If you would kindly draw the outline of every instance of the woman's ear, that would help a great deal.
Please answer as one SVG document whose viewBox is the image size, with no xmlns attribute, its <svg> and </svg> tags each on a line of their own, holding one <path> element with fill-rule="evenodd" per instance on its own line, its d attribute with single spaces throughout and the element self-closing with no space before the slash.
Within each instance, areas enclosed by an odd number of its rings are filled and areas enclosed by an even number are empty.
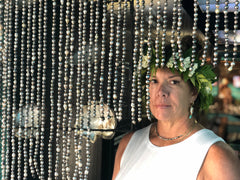
<svg viewBox="0 0 240 180">
<path fill-rule="evenodd" d="M 198 96 L 198 89 L 195 87 L 193 85 L 190 81 L 188 81 L 190 89 L 190 90 L 192 93 L 191 103 L 194 103 Z"/>
<path fill-rule="evenodd" d="M 194 103 L 198 96 L 198 92 L 197 89 L 194 88 L 192 92 L 192 100 L 191 98 L 192 101 L 190 102 Z"/>
</svg>

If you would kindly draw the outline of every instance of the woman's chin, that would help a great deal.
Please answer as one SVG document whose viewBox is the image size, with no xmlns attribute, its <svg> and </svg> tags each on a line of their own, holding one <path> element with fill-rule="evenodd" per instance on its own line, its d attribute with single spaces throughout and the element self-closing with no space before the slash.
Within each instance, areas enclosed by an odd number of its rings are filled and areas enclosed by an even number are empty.
<svg viewBox="0 0 240 180">
<path fill-rule="evenodd" d="M 166 112 L 164 113 L 159 113 L 155 115 L 153 113 L 154 117 L 158 120 L 162 120 L 164 121 L 172 118 L 170 118 L 171 113 L 170 112 Z"/>
</svg>

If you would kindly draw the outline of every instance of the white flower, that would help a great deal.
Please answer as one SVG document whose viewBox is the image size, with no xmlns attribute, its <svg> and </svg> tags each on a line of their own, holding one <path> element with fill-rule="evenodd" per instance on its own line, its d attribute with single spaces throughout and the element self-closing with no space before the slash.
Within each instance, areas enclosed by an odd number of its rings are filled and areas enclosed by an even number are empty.
<svg viewBox="0 0 240 180">
<path fill-rule="evenodd" d="M 193 69 L 194 73 L 195 71 L 198 67 L 198 64 L 196 63 L 194 63 Z"/>
<path fill-rule="evenodd" d="M 190 61 L 190 57 L 186 57 L 181 64 L 180 72 L 181 70 L 181 72 L 185 72 L 190 66 L 191 62 Z"/>
<path fill-rule="evenodd" d="M 142 68 L 147 68 L 148 66 L 148 57 L 147 56 L 143 56 L 142 59 Z"/>
<path fill-rule="evenodd" d="M 186 69 L 190 67 L 191 61 L 190 62 L 190 57 L 189 56 L 185 58 L 183 62 L 184 66 L 185 69 L 186 67 Z"/>
<path fill-rule="evenodd" d="M 168 63 L 166 64 L 167 68 L 173 68 L 174 62 L 172 55 L 169 59 Z"/>
<path fill-rule="evenodd" d="M 211 92 L 211 89 L 208 85 L 207 87 L 206 85 L 205 90 L 207 93 L 208 94 L 212 93 Z"/>
<path fill-rule="evenodd" d="M 175 58 L 178 59 L 180 58 L 178 52 L 175 53 Z"/>
<path fill-rule="evenodd" d="M 179 69 L 181 73 L 182 72 L 185 72 L 186 70 L 185 66 L 182 64 Z"/>
<path fill-rule="evenodd" d="M 188 76 L 191 77 L 192 77 L 198 67 L 198 65 L 199 64 L 195 63 L 194 64 L 191 71 L 189 72 Z"/>
</svg>

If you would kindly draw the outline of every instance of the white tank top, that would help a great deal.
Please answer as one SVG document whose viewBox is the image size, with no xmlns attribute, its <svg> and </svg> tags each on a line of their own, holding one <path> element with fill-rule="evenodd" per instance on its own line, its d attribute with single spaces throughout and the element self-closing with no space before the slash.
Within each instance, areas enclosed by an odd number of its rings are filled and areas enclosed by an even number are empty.
<svg viewBox="0 0 240 180">
<path fill-rule="evenodd" d="M 210 130 L 204 129 L 198 131 L 188 138 L 183 141 L 179 143 L 167 146 L 161 147 L 156 146 L 151 143 L 149 137 L 149 133 L 151 125 L 135 132 L 131 138 L 123 154 L 121 161 L 120 170 L 115 180 L 178 180 L 192 180 L 196 179 L 199 171 L 206 155 L 211 145 L 219 141 L 225 141 L 219 137 Z"/>
</svg>

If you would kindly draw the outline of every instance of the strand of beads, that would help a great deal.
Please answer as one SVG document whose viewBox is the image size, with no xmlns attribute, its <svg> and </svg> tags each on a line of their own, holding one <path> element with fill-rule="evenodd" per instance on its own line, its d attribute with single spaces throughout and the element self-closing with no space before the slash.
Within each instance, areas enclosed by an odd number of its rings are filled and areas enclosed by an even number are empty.
<svg viewBox="0 0 240 180">
<path fill-rule="evenodd" d="M 107 113 L 107 119 L 104 120 L 107 121 L 112 117 L 110 117 L 110 113 L 111 97 L 112 97 L 111 94 L 112 89 L 111 86 L 113 72 L 113 68 L 114 50 L 114 43 L 115 29 L 114 22 L 115 24 L 114 13 L 114 1 L 112 0 L 110 3 L 110 35 L 109 46 L 108 63 L 108 70 L 107 87 L 107 110 L 106 115 Z M 102 121 L 101 123 L 103 123 Z"/>
<path fill-rule="evenodd" d="M 2 108 L 0 112 L 0 115 L 2 123 L 1 125 L 2 127 L 3 128 L 5 124 L 4 120 L 2 116 L 3 114 L 2 110 L 4 110 L 3 103 L 3 84 L 4 80 L 3 75 L 3 63 L 4 65 L 3 58 L 3 26 L 4 28 L 3 23 L 4 23 L 3 16 L 4 2 L 2 1 L 0 1 L 0 48 L 0 82 L 0 105 Z M 0 176 L 3 177 L 2 174 L 2 172 L 4 168 L 2 168 L 3 166 L 3 159 L 4 150 L 2 148 L 5 148 L 5 144 L 4 140 L 3 135 L 4 130 L 2 129 L 1 128 L 0 136 L 1 146 L 1 153 L 0 157 L 1 159 L 0 168 L 1 168 L 0 172 Z"/>
<path fill-rule="evenodd" d="M 46 95 L 46 82 L 47 56 L 47 29 L 48 13 L 47 0 L 44 0 L 43 9 L 44 7 L 43 16 L 43 53 L 43 57 L 42 76 L 42 90 L 41 109 L 41 122 L 40 127 L 41 125 L 40 131 L 41 129 L 40 138 L 40 177 L 39 175 L 40 180 L 44 180 L 45 173 L 44 168 L 44 141 L 45 135 L 44 137 L 45 131 L 45 122 L 46 116 L 45 107 L 46 101 L 45 103 Z"/>
<path fill-rule="evenodd" d="M 9 33 L 5 33 L 7 34 L 4 37 L 4 42 L 2 43 L 4 47 L 2 50 L 2 70 L 1 83 L 2 81 L 1 87 L 2 85 L 2 99 L 1 104 L 2 108 L 1 131 L 1 174 L 3 178 L 6 178 L 6 140 L 7 142 L 6 137 L 7 129 L 6 131 L 7 124 L 6 126 L 7 116 L 7 107 L 6 109 L 7 101 L 7 48 L 4 48 L 7 46 L 8 34 Z M 9 1 L 4 1 L 2 5 L 3 16 L 1 19 L 1 20 L 3 23 L 3 32 L 9 32 L 8 31 L 8 15 Z"/>
<path fill-rule="evenodd" d="M 30 99 L 30 92 L 31 94 L 30 86 L 31 76 L 30 78 L 31 71 L 30 67 L 31 61 L 31 51 L 32 47 L 31 40 L 32 36 L 31 32 L 32 26 L 31 22 L 32 20 L 32 15 L 31 2 L 28 1 L 27 4 L 27 10 L 28 8 L 27 15 L 27 29 L 26 35 L 27 33 L 27 39 L 26 44 L 27 42 L 26 57 L 26 90 L 25 88 L 26 93 L 25 97 L 26 99 L 24 109 L 26 109 L 27 110 L 26 115 L 27 116 L 23 118 L 24 132 L 23 152 L 24 158 L 24 164 L 23 175 L 23 179 L 26 180 L 28 175 L 28 161 L 29 157 L 28 152 L 28 127 L 30 119 L 27 119 L 31 116 L 30 114 L 31 110 Z M 23 111 L 23 115 L 24 117 L 24 113 Z"/>
<path fill-rule="evenodd" d="M 88 71 L 87 69 L 88 75 L 88 89 L 87 93 L 88 103 L 88 118 L 87 127 L 89 130 L 90 132 L 90 123 L 91 117 L 96 117 L 91 115 L 93 114 L 91 113 L 96 112 L 96 109 L 92 109 L 93 105 L 92 98 L 93 85 L 92 87 L 93 82 L 92 80 L 93 78 L 92 73 L 93 69 L 93 65 L 92 61 L 94 58 L 94 50 L 93 52 L 94 46 L 94 30 L 95 26 L 94 19 L 94 1 L 92 0 L 90 2 L 90 20 L 89 27 L 90 25 L 89 32 L 89 39 L 88 56 Z M 96 107 L 96 103 L 95 101 L 95 106 L 93 107 Z"/>
<path fill-rule="evenodd" d="M 219 25 L 219 21 L 220 23 L 219 16 L 220 18 L 219 12 L 220 14 L 219 5 L 219 0 L 216 0 L 215 9 L 215 24 L 214 39 L 214 46 L 213 61 L 213 66 L 215 67 L 217 65 L 218 57 L 218 41 Z"/>
<path fill-rule="evenodd" d="M 15 119 L 16 121 L 17 97 L 17 67 L 18 55 L 19 37 L 19 33 L 15 31 L 14 36 L 14 41 L 13 54 L 14 52 L 13 59 L 13 76 L 12 101 L 12 119 L 13 119 L 12 123 L 11 140 L 12 154 L 11 169 L 15 169 L 16 163 L 16 155 L 17 157 L 16 148 L 15 134 L 16 126 Z M 14 18 L 15 20 L 14 25 L 14 29 L 17 30 L 19 29 L 19 6 L 18 1 L 15 1 L 15 8 L 14 12 L 15 14 Z M 14 179 L 15 177 L 15 172 L 13 171 L 11 171 L 11 179 Z M 1 103 L 1 99 L 0 101 Z"/>
<path fill-rule="evenodd" d="M 53 0 L 52 3 L 52 43 L 51 55 L 52 63 L 52 69 L 50 87 L 50 129 L 49 133 L 48 152 L 48 180 L 52 180 L 53 178 L 53 148 L 54 132 L 55 114 L 54 108 L 55 106 L 54 96 L 55 92 L 54 87 L 55 89 L 56 75 L 56 45 L 56 35 L 55 33 L 57 28 L 56 27 L 56 19 L 57 15 L 56 10 L 57 3 L 56 0 Z"/>
<path fill-rule="evenodd" d="M 239 5 L 239 1 L 237 1 L 239 0 L 235 1 L 234 12 L 234 28 L 233 32 L 234 36 L 233 49 L 233 56 L 232 61 L 229 68 L 228 69 L 230 72 L 232 69 L 234 65 L 235 67 L 235 61 L 237 54 L 237 37 L 236 33 L 238 28 L 238 17 Z"/>
<path fill-rule="evenodd" d="M 104 121 L 104 117 L 103 113 L 104 111 L 103 107 L 104 101 L 103 91 L 104 77 L 104 68 L 106 53 L 106 30 L 107 14 L 107 1 L 105 0 L 103 0 L 103 5 L 102 3 L 103 8 L 102 23 L 102 43 L 101 56 L 100 73 L 100 81 L 99 88 L 100 106 L 100 116 L 102 121 Z"/>
<path fill-rule="evenodd" d="M 60 5 L 59 20 L 59 28 L 58 47 L 58 67 L 57 72 L 58 72 L 57 76 L 58 78 L 57 83 L 58 81 L 57 94 L 57 104 L 56 131 L 56 137 L 55 139 L 56 143 L 55 162 L 54 177 L 56 180 L 60 179 L 60 173 L 59 175 L 60 167 L 60 161 L 61 147 L 60 143 L 61 129 L 62 109 L 62 103 L 63 85 L 62 81 L 63 77 L 63 33 L 64 9 L 64 1 L 60 1 Z"/>
<path fill-rule="evenodd" d="M 184 61 L 182 54 L 182 50 L 181 37 L 182 21 L 182 1 L 180 0 L 178 0 L 177 5 L 177 14 L 178 18 L 177 27 L 177 38 L 178 54 L 181 65 L 183 65 L 183 59 Z"/>
<path fill-rule="evenodd" d="M 75 168 L 74 172 L 73 179 L 77 179 L 79 176 L 79 179 L 83 179 L 82 172 L 82 158 L 81 154 L 82 150 L 82 145 L 83 135 L 82 137 L 83 129 L 83 118 L 82 114 L 83 112 L 82 105 L 83 101 L 81 96 L 82 94 L 82 90 L 83 86 L 81 82 L 82 58 L 81 60 L 82 54 L 82 36 L 83 28 L 82 24 L 83 20 L 82 18 L 83 6 L 82 8 L 83 3 L 79 0 L 78 19 L 78 42 L 77 61 L 77 73 L 76 92 L 76 118 L 74 136 L 75 156 Z M 79 134 L 79 138 L 77 138 L 78 136 Z"/>
<path fill-rule="evenodd" d="M 12 156 L 11 165 L 11 169 L 14 169 L 16 164 L 16 144 L 15 139 L 16 121 L 16 114 L 17 88 L 17 62 L 18 58 L 17 54 L 19 39 L 18 31 L 14 33 L 13 59 L 13 77 L 12 96 L 12 119 L 13 119 L 11 128 L 11 138 Z M 20 28 L 19 27 L 19 20 L 18 22 L 19 14 L 19 10 L 18 1 L 16 1 L 15 3 L 15 7 L 14 14 L 15 12 L 14 20 L 15 18 L 14 27 L 16 29 Z M 14 171 L 11 171 L 11 179 L 14 179 L 15 175 Z"/>
<path fill-rule="evenodd" d="M 102 123 L 104 120 L 104 108 L 103 110 L 104 104 L 104 97 L 103 93 L 104 87 L 103 88 L 104 80 L 104 67 L 106 55 L 106 33 L 107 27 L 106 29 L 107 17 L 107 2 L 108 1 L 104 0 L 102 4 L 102 23 L 102 41 L 101 54 L 100 71 L 100 78 L 99 91 L 100 103 L 99 101 L 100 109 L 100 116 Z"/>
<path fill-rule="evenodd" d="M 162 68 L 165 64 L 166 56 L 165 48 L 166 44 L 166 39 L 167 23 L 167 12 L 168 2 L 169 1 L 165 0 L 164 4 L 163 13 L 163 27 L 162 32 L 163 30 L 162 39 L 162 45 L 161 43 L 162 47 L 161 45 L 162 55 L 161 66 Z"/>
<path fill-rule="evenodd" d="M 25 95 L 24 90 L 25 89 L 24 85 L 25 79 L 25 66 L 26 68 L 25 61 L 26 57 L 25 53 L 26 47 L 26 26 L 27 28 L 26 21 L 26 15 L 27 17 L 26 11 L 27 13 L 26 1 L 22 1 L 22 20 L 21 25 L 22 23 L 21 34 L 21 59 L 20 72 L 20 93 L 19 112 L 20 116 L 19 121 L 19 128 L 18 147 L 18 161 L 17 178 L 20 179 L 22 178 L 22 166 L 21 168 L 22 162 L 22 151 L 23 143 L 22 145 L 23 135 L 24 135 L 23 132 L 24 131 L 22 127 L 23 121 L 23 110 L 25 98 L 24 99 Z"/>
<path fill-rule="evenodd" d="M 41 105 L 42 91 L 41 93 L 42 85 L 42 73 L 43 61 L 42 59 L 43 43 L 43 2 L 42 0 L 39 1 L 38 14 L 38 38 L 37 61 L 38 59 L 37 68 L 37 82 L 36 84 L 37 88 L 36 97 L 37 111 L 40 112 L 37 116 L 36 131 L 36 135 L 35 146 L 34 151 L 33 162 L 37 176 L 39 177 L 40 176 L 39 161 L 40 142 L 40 124 L 42 117 Z M 40 115 L 41 113 L 41 117 Z"/>
<path fill-rule="evenodd" d="M 147 34 L 148 38 L 147 43 L 148 47 L 147 54 L 147 62 L 148 66 L 147 67 L 146 84 L 146 112 L 148 120 L 151 120 L 150 110 L 149 103 L 150 105 L 149 88 L 149 84 L 150 80 L 149 82 L 150 74 L 150 66 L 152 46 L 152 29 L 153 17 L 152 12 L 153 4 L 153 0 L 151 0 L 149 7 L 149 12 L 148 29 L 148 36 Z"/>
<path fill-rule="evenodd" d="M 209 23 L 210 19 L 210 0 L 206 0 L 206 15 L 205 28 L 205 32 L 204 45 L 202 59 L 201 65 L 204 65 L 206 61 L 207 55 L 208 46 L 209 40 L 209 33 L 210 21 Z"/>
<path fill-rule="evenodd" d="M 135 116 L 136 112 L 135 111 L 135 107 L 136 103 L 135 102 L 136 98 L 136 94 L 137 78 L 140 74 L 140 72 L 138 75 L 138 61 L 137 56 L 139 45 L 139 33 L 140 35 L 139 28 L 139 18 L 140 20 L 139 13 L 139 0 L 137 0 L 136 3 L 135 15 L 134 30 L 135 34 L 134 35 L 134 41 L 133 58 L 133 68 L 132 85 L 131 102 L 131 114 L 132 124 L 136 124 L 136 120 Z M 141 64 L 140 65 L 141 67 Z"/>
<path fill-rule="evenodd" d="M 82 15 L 82 39 L 81 39 L 82 41 L 80 45 L 82 50 L 80 59 L 81 59 L 80 65 L 81 67 L 81 86 L 80 105 L 80 139 L 83 140 L 79 142 L 79 154 L 80 154 L 79 158 L 81 166 L 80 176 L 83 180 L 84 176 L 84 172 L 83 161 L 82 152 L 83 142 L 84 124 L 84 115 L 83 108 L 85 92 L 86 88 L 85 90 L 86 82 L 85 83 L 86 75 L 85 60 L 86 56 L 86 15 L 88 14 L 84 13 Z M 85 11 L 86 13 L 86 6 L 83 0 L 82 3 L 82 7 L 81 7 L 83 12 Z"/>
<path fill-rule="evenodd" d="M 155 67 L 159 67 L 160 59 L 159 55 L 160 45 L 160 40 L 161 24 L 161 1 L 159 0 L 157 2 L 157 22 L 156 33 L 155 46 L 156 56 L 156 60 Z"/>
<path fill-rule="evenodd" d="M 67 136 L 68 134 L 67 143 L 67 157 L 68 159 L 66 169 L 67 179 L 70 179 L 70 161 L 69 163 L 70 156 L 71 152 L 70 154 L 71 137 L 72 131 L 73 113 L 73 96 L 72 92 L 74 91 L 73 88 L 74 67 L 74 43 L 75 39 L 74 37 L 75 23 L 75 19 L 74 14 L 75 16 L 75 10 L 74 6 L 75 6 L 74 0 L 72 0 L 70 6 L 69 10 L 70 10 L 69 14 L 70 16 L 70 20 L 69 24 L 70 32 L 67 31 L 67 38 L 69 38 L 70 43 L 69 42 L 70 47 L 68 48 L 70 51 L 69 63 L 70 67 L 69 83 L 68 94 L 68 108 L 69 112 L 68 125 L 68 131 Z M 68 13 L 67 11 L 66 13 Z M 68 36 L 69 33 L 69 37 Z"/>
<path fill-rule="evenodd" d="M 197 29 L 198 13 L 198 1 L 196 0 L 194 0 L 194 5 L 193 3 L 194 11 L 193 18 L 194 16 L 193 22 L 192 37 L 192 51 L 191 60 L 191 64 L 189 69 L 192 70 L 193 64 L 194 66 L 194 61 L 196 57 L 196 45 L 197 41 L 196 40 Z"/>
<path fill-rule="evenodd" d="M 93 117 L 97 116 L 96 115 L 96 110 L 97 94 L 96 96 L 97 82 L 98 66 L 98 53 L 99 35 L 98 37 L 99 31 L 99 21 L 100 17 L 99 6 L 99 2 L 96 2 L 95 9 L 95 24 L 94 35 L 95 33 L 94 42 L 94 55 L 93 60 L 94 58 L 94 62 L 93 69 L 94 67 L 93 79 L 92 83 L 93 83 L 92 87 L 92 91 L 93 107 Z"/>
<path fill-rule="evenodd" d="M 121 4 L 121 0 L 118 0 L 117 18 L 116 33 L 116 40 L 115 57 L 115 67 L 114 76 L 113 93 L 113 109 L 116 115 L 116 117 L 119 121 L 118 116 L 118 102 L 119 96 L 118 98 L 117 88 L 119 72 L 120 53 L 120 42 L 121 26 L 120 28 L 122 17 L 121 13 L 122 11 Z"/>
<path fill-rule="evenodd" d="M 69 113 L 68 102 L 68 98 L 69 78 L 69 70 L 70 66 L 69 61 L 70 49 L 70 38 L 69 40 L 70 34 L 70 4 L 69 0 L 67 0 L 66 2 L 65 19 L 64 17 L 65 23 L 65 30 L 66 34 L 64 50 L 64 56 L 65 60 L 64 65 L 64 74 L 63 93 L 63 110 L 62 129 L 62 147 L 63 145 L 62 154 L 62 179 L 67 179 L 69 174 L 68 175 L 67 168 L 69 163 L 68 159 L 69 160 L 67 152 L 68 146 L 67 148 L 68 132 L 68 119 Z"/>
<path fill-rule="evenodd" d="M 67 48 L 70 52 L 69 54 L 69 58 L 68 62 L 70 67 L 69 69 L 68 96 L 68 112 L 69 112 L 67 128 L 67 144 L 66 155 L 67 159 L 66 168 L 66 178 L 69 179 L 71 178 L 70 173 L 70 160 L 69 162 L 70 156 L 71 136 L 72 132 L 73 112 L 73 96 L 72 92 L 74 91 L 73 88 L 74 67 L 74 39 L 75 41 L 74 35 L 75 23 L 75 19 L 74 15 L 75 13 L 74 2 L 73 0 L 70 2 L 69 0 L 69 8 L 66 8 L 70 11 L 69 13 L 67 9 L 66 12 L 67 15 L 68 13 L 68 18 L 65 19 L 69 21 L 69 28 L 67 28 L 67 34 L 66 39 L 67 39 L 69 43 L 68 42 L 69 47 Z M 66 45 L 67 47 L 67 42 Z"/>
<path fill-rule="evenodd" d="M 31 28 L 32 34 L 32 47 L 31 60 L 31 64 L 30 71 L 32 76 L 31 77 L 31 89 L 30 102 L 31 122 L 29 140 L 29 161 L 28 159 L 30 171 L 32 175 L 35 179 L 36 176 L 36 173 L 35 173 L 33 161 L 34 147 L 34 135 L 35 131 L 34 129 L 36 125 L 35 122 L 36 122 L 35 119 L 37 119 L 38 115 L 39 112 L 37 111 L 36 110 L 34 105 L 35 101 L 36 86 L 35 71 L 37 56 L 37 1 L 35 0 L 32 3 L 33 7 L 32 12 L 32 30 Z M 29 6 L 31 5 L 30 3 Z"/>
<path fill-rule="evenodd" d="M 88 84 L 87 93 L 88 103 L 87 101 L 88 117 L 87 128 L 89 128 L 90 124 L 90 120 L 92 112 L 90 111 L 96 111 L 96 109 L 92 109 L 92 87 L 93 89 L 92 84 L 93 84 L 92 79 L 92 71 L 93 67 L 92 63 L 93 55 L 93 48 L 94 40 L 93 42 L 94 32 L 94 1 L 92 0 L 90 2 L 90 20 L 89 27 L 90 25 L 89 32 L 89 38 L 88 55 L 88 65 L 87 74 L 88 74 L 87 78 Z"/>
<path fill-rule="evenodd" d="M 144 37 L 144 13 L 145 5 L 145 1 L 142 1 L 141 7 L 140 10 L 140 28 L 140 53 L 138 71 L 137 83 L 137 87 L 138 93 L 137 91 L 138 97 L 138 121 L 140 122 L 142 119 L 142 90 L 141 77 L 142 63 L 142 59 L 144 54 L 143 53 Z"/>
<path fill-rule="evenodd" d="M 83 1 L 83 5 L 82 8 L 83 12 L 82 23 L 82 42 L 81 47 L 82 51 L 81 58 L 81 88 L 80 105 L 80 136 L 84 136 L 83 135 L 84 129 L 83 131 L 84 125 L 84 117 L 83 108 L 86 86 L 86 80 L 85 82 L 86 76 L 86 70 L 85 66 L 87 54 L 86 49 L 87 39 L 86 34 L 87 36 L 87 31 L 86 27 L 87 23 L 87 2 L 85 1 Z M 80 176 L 84 179 L 84 177 L 87 175 L 85 174 L 86 166 L 85 169 L 80 172 Z M 82 145 L 82 142 L 79 143 Z M 82 160 L 82 156 L 81 158 L 80 160 Z M 81 137 L 82 140 L 83 137 Z M 79 162 L 82 163 L 81 161 Z"/>
<path fill-rule="evenodd" d="M 6 51 L 7 63 L 6 61 L 7 67 L 7 75 L 6 79 L 7 79 L 6 83 L 7 85 L 7 89 L 6 87 L 7 92 L 6 96 L 7 102 L 11 102 L 11 96 L 12 80 L 11 82 L 12 76 L 12 72 L 11 74 L 12 68 L 12 56 L 11 56 L 13 53 L 12 49 L 13 33 L 13 25 L 12 21 L 13 17 L 13 6 L 12 1 L 9 1 L 8 12 L 8 21 L 7 26 L 8 24 L 7 33 L 8 35 L 7 40 L 7 44 L 5 48 L 7 49 Z M 6 153 L 5 157 L 6 173 L 6 177 L 8 177 L 10 173 L 10 141 L 11 137 L 9 131 L 10 133 L 11 124 L 10 119 L 12 118 L 11 115 L 11 104 L 9 103 L 7 103 L 6 108 Z"/>
<path fill-rule="evenodd" d="M 87 97 L 88 101 L 87 105 L 87 133 L 86 146 L 85 151 L 86 149 L 86 163 L 84 173 L 84 179 L 88 179 L 89 172 L 90 166 L 90 162 L 91 158 L 90 153 L 90 129 L 91 113 L 92 109 L 91 108 L 92 103 L 91 99 L 92 99 L 91 93 L 92 89 L 92 65 L 93 51 L 92 53 L 93 45 L 93 41 L 94 23 L 94 1 L 92 0 L 90 2 L 90 16 L 89 41 L 88 56 L 88 60 L 87 75 L 88 73 L 87 80 L 88 88 L 87 93 Z"/>
<path fill-rule="evenodd" d="M 70 157 L 71 131 L 71 125 L 73 116 L 72 113 L 72 99 L 73 71 L 73 41 L 71 41 L 72 37 L 74 41 L 74 38 L 71 26 L 74 26 L 74 19 L 71 18 L 72 13 L 71 4 L 70 0 L 66 0 L 66 13 L 65 18 L 66 26 L 66 30 L 65 51 L 65 67 L 67 67 L 64 74 L 68 76 L 63 79 L 68 78 L 65 80 L 66 96 L 66 100 L 67 104 L 66 111 L 66 115 L 69 115 L 66 117 L 66 121 L 65 125 L 67 129 L 66 128 L 65 147 L 66 147 L 65 154 L 65 159 L 63 153 L 63 158 L 65 165 L 66 176 L 67 177 L 63 176 L 63 179 L 70 179 L 70 170 L 69 161 Z M 65 97 L 65 92 L 64 95 Z"/>
<path fill-rule="evenodd" d="M 137 59 L 139 59 L 139 63 L 137 75 L 137 99 L 138 101 L 137 106 L 138 118 L 138 122 L 142 121 L 142 114 L 143 116 L 142 107 L 142 89 L 141 79 L 142 61 L 143 53 L 144 35 L 144 17 L 145 1 L 142 1 L 141 6 L 139 9 L 140 13 L 140 22 L 139 27 L 140 35 L 139 40 L 140 38 L 140 53 L 139 51 L 140 57 Z M 139 4 L 140 6 L 140 3 Z"/>
<path fill-rule="evenodd" d="M 224 12 L 223 10 L 224 14 L 224 39 L 225 43 L 224 50 L 224 66 L 227 67 L 229 66 L 228 59 L 229 55 L 228 50 L 229 52 L 229 44 L 228 40 L 229 42 L 228 35 L 229 37 L 228 21 L 228 15 L 229 1 L 227 0 L 225 1 Z"/>
<path fill-rule="evenodd" d="M 128 5 L 128 1 L 126 0 L 124 0 L 123 7 L 123 13 L 122 36 L 122 51 L 121 68 L 121 81 L 120 83 L 121 85 L 119 97 L 118 117 L 118 120 L 121 121 L 122 119 L 122 112 L 123 102 L 123 98 L 125 87 L 125 78 L 126 60 L 126 50 L 127 52 L 126 43 L 126 36 L 127 34 L 126 29 L 127 31 L 126 25 L 127 13 Z"/>
<path fill-rule="evenodd" d="M 173 2 L 173 8 L 172 23 L 171 37 L 170 44 L 171 42 L 172 53 L 172 57 L 174 61 L 174 65 L 177 69 L 176 52 L 177 54 L 176 49 L 177 51 L 175 43 L 176 42 L 175 37 L 177 25 L 177 5 L 178 3 L 177 2 L 179 1 L 175 0 Z"/>
</svg>

